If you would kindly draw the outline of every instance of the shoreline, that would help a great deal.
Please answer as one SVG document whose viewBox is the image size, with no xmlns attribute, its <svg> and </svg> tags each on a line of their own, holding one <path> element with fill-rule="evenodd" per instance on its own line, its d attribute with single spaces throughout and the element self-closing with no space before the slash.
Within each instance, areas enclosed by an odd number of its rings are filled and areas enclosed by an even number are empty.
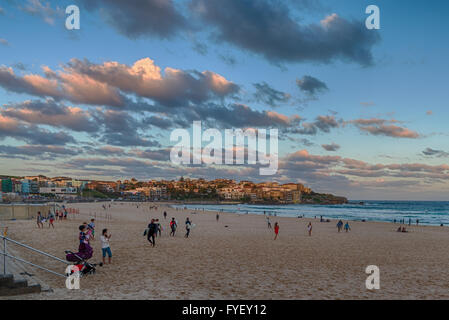
<svg viewBox="0 0 449 320">
<path fill-rule="evenodd" d="M 325 214 L 311 216 L 309 215 L 299 214 L 295 216 L 277 212 L 276 215 L 271 214 L 277 210 L 275 209 L 266 209 L 267 216 L 273 219 L 278 217 L 298 219 L 309 219 L 312 221 L 316 221 L 320 219 L 320 215 L 325 220 L 336 221 L 340 220 L 354 222 L 368 223 L 372 222 L 383 223 L 391 225 L 400 225 L 413 227 L 414 226 L 421 226 L 436 227 L 440 228 L 449 226 L 447 224 L 435 223 L 434 224 L 430 223 L 420 222 L 419 225 L 416 225 L 416 218 L 409 226 L 408 220 L 404 221 L 404 223 L 400 223 L 399 217 L 395 223 L 394 220 L 389 221 L 377 219 L 373 219 L 362 217 L 356 219 L 345 217 L 343 213 L 340 217 L 336 217 L 328 216 Z M 204 211 L 215 213 L 227 213 L 239 215 L 245 215 L 266 216 L 262 213 L 252 212 L 248 210 L 243 210 L 239 213 L 237 210 L 227 209 L 223 209 L 223 211 L 218 211 L 214 208 L 209 209 L 205 208 Z M 187 204 L 167 203 L 167 205 L 173 205 L 182 208 L 186 206 L 187 210 L 195 210 L 202 211 L 203 208 L 189 208 L 188 206 L 200 205 L 204 205 L 206 206 L 211 205 L 221 206 L 217 204 Z M 318 205 L 308 204 L 310 206 L 318 207 L 322 207 L 322 205 Z M 239 205 L 237 204 L 228 204 L 231 205 Z M 321 222 L 326 224 L 326 221 Z M 281 207 L 283 205 L 278 205 Z M 361 207 L 364 205 L 360 205 Z"/>
</svg>

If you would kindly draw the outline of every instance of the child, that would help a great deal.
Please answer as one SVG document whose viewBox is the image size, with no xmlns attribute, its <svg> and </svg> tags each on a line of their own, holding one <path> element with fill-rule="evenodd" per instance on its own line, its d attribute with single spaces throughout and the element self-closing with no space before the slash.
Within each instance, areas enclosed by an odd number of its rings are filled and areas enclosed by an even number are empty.
<svg viewBox="0 0 449 320">
<path fill-rule="evenodd" d="M 54 228 L 54 224 L 53 223 L 55 219 L 55 216 L 50 210 L 48 214 L 49 224 L 49 228 L 52 227 Z"/>
<path fill-rule="evenodd" d="M 344 227 L 346 233 L 347 232 L 350 230 L 351 230 L 348 222 L 347 221 Z"/>
<path fill-rule="evenodd" d="M 307 227 L 309 236 L 313 235 L 312 234 L 312 225 L 310 221 Z"/>
<path fill-rule="evenodd" d="M 107 230 L 108 229 L 103 229 L 102 232 L 101 238 L 100 238 L 102 246 L 103 264 L 106 264 L 105 260 L 106 256 L 106 253 L 108 256 L 108 263 L 111 264 L 112 256 L 112 254 L 109 242 L 111 235 L 108 235 Z"/>
<path fill-rule="evenodd" d="M 37 217 L 37 222 L 38 228 L 43 228 L 43 222 L 42 224 L 43 217 L 40 212 L 38 212 Z"/>
<path fill-rule="evenodd" d="M 90 223 L 89 223 L 87 227 L 88 227 L 88 228 L 91 232 L 92 238 L 95 239 L 95 219 L 92 218 Z"/>
</svg>

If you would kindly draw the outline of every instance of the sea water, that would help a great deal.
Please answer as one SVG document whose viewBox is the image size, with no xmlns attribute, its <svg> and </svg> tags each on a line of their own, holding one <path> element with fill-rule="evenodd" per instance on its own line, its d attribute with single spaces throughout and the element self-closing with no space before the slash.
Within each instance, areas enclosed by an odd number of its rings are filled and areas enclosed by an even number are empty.
<svg viewBox="0 0 449 320">
<path fill-rule="evenodd" d="M 298 204 L 286 205 L 255 205 L 251 204 L 217 205 L 203 205 L 195 204 L 177 205 L 177 207 L 186 207 L 190 210 L 202 210 L 230 212 L 240 214 L 256 214 L 263 215 L 264 213 L 284 217 L 294 217 L 303 216 L 309 218 L 319 218 L 338 219 L 356 221 L 377 221 L 390 222 L 404 220 L 408 224 L 410 219 L 412 224 L 416 224 L 416 220 L 419 219 L 419 224 L 434 225 L 449 225 L 449 202 L 419 201 L 351 201 L 351 203 L 342 205 L 302 205 Z"/>
</svg>

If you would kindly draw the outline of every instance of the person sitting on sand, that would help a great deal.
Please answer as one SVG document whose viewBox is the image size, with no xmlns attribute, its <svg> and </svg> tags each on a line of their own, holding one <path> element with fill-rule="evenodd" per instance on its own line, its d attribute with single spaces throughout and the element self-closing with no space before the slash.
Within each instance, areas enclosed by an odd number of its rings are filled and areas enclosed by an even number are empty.
<svg viewBox="0 0 449 320">
<path fill-rule="evenodd" d="M 408 232 L 405 227 L 403 227 L 401 232 L 406 233 Z"/>
<path fill-rule="evenodd" d="M 170 230 L 171 228 L 170 236 L 173 236 L 174 238 L 176 230 L 177 226 L 177 224 L 175 218 L 173 217 L 170 223 Z"/>
<path fill-rule="evenodd" d="M 307 227 L 309 236 L 313 235 L 312 234 L 312 225 L 310 221 Z"/>
<path fill-rule="evenodd" d="M 351 229 L 348 222 L 346 222 L 346 225 L 345 223 L 344 228 L 345 232 L 347 232 L 351 230 Z"/>
<path fill-rule="evenodd" d="M 106 253 L 108 256 L 108 263 L 111 264 L 112 256 L 112 254 L 109 242 L 111 235 L 106 232 L 108 231 L 107 229 L 103 229 L 102 232 L 102 234 L 100 238 L 102 246 L 102 252 L 103 260 L 103 264 L 106 264 L 105 260 L 106 256 Z"/>
<path fill-rule="evenodd" d="M 399 226 L 397 230 L 397 232 L 401 232 L 402 230 L 401 226 Z"/>
<path fill-rule="evenodd" d="M 276 240 L 278 236 L 279 230 L 279 226 L 278 222 L 275 222 L 274 229 L 275 236 L 274 240 Z"/>
</svg>

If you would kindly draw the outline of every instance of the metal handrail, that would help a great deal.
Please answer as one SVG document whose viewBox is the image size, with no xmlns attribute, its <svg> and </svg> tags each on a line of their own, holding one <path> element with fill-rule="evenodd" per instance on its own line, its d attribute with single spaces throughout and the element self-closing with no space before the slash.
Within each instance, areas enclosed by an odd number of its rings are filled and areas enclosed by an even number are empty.
<svg viewBox="0 0 449 320">
<path fill-rule="evenodd" d="M 59 273 L 25 260 L 18 257 L 13 256 L 7 253 L 7 247 L 6 245 L 7 241 L 11 242 L 17 245 L 50 258 L 68 265 L 70 265 L 70 263 L 50 254 L 34 248 L 4 236 L 0 235 L 0 239 L 3 239 L 3 252 L 0 251 L 0 255 L 3 255 L 3 264 L 4 274 L 6 274 L 6 257 L 8 257 L 19 261 L 56 275 L 66 277 L 66 275 Z"/>
<path fill-rule="evenodd" d="M 61 259 L 57 257 L 42 251 L 29 246 L 4 236 L 0 235 L 0 238 L 5 239 L 3 240 L 9 241 L 15 244 L 28 249 L 30 250 L 41 254 L 66 264 L 70 264 L 68 262 Z"/>
</svg>

